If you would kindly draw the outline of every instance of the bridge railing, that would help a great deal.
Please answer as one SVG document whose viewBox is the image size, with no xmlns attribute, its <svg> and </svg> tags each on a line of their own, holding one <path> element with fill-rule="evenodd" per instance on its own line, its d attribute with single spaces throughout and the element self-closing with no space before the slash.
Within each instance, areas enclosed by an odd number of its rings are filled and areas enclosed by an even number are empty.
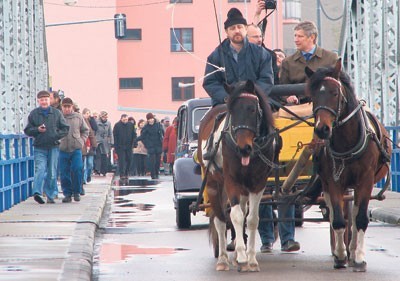
<svg viewBox="0 0 400 281">
<path fill-rule="evenodd" d="M 398 126 L 388 126 L 386 128 L 390 134 L 390 139 L 392 140 L 393 144 L 393 151 L 391 161 L 391 190 L 396 192 L 400 192 L 400 147 L 399 149 L 400 141 L 400 127 Z M 381 180 L 376 186 L 380 188 L 384 186 L 385 180 Z"/>
<path fill-rule="evenodd" d="M 25 200 L 32 195 L 33 180 L 34 174 L 33 145 L 33 139 L 21 134 L 8 134 L 6 135 L 0 134 L 0 212 L 7 210 L 13 206 Z"/>
</svg>

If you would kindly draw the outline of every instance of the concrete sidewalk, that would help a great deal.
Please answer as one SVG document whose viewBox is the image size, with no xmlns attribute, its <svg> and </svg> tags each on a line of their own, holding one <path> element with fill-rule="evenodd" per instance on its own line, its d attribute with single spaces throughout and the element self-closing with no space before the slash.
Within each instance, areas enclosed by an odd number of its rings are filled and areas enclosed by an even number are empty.
<svg viewBox="0 0 400 281">
<path fill-rule="evenodd" d="M 61 203 L 61 199 L 56 200 L 56 204 L 46 204 L 40 205 L 31 198 L 0 214 L 0 280 L 61 280 L 78 281 L 91 280 L 95 233 L 99 225 L 103 210 L 105 206 L 111 185 L 112 178 L 110 173 L 108 177 L 94 177 L 91 183 L 85 186 L 86 194 L 79 202 Z M 393 224 L 400 225 L 400 193 L 387 191 L 385 201 L 370 200 L 369 214 L 372 220 L 378 220 Z M 378 192 L 378 189 L 374 189 L 374 194 Z"/>
<path fill-rule="evenodd" d="M 92 177 L 92 182 L 85 186 L 86 195 L 81 197 L 81 202 L 61 203 L 62 193 L 56 200 L 56 204 L 45 204 L 41 205 L 34 201 L 32 197 L 25 201 L 0 214 L 0 280 L 72 280 L 91 280 L 92 268 L 93 248 L 96 230 L 99 224 L 111 185 L 111 173 L 106 177 Z"/>
</svg>

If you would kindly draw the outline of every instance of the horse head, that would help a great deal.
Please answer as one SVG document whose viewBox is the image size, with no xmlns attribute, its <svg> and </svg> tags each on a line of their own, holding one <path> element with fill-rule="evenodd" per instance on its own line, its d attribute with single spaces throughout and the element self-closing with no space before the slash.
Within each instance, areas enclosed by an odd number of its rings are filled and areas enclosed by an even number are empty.
<svg viewBox="0 0 400 281">
<path fill-rule="evenodd" d="M 311 96 L 313 107 L 313 112 L 315 120 L 315 124 L 314 131 L 320 139 L 329 139 L 332 135 L 332 129 L 339 124 L 342 119 L 346 116 L 356 102 L 354 94 L 350 94 L 353 90 L 350 84 L 350 79 L 345 73 L 341 71 L 342 68 L 341 59 L 339 59 L 334 67 L 320 68 L 314 72 L 308 66 L 305 69 L 306 74 L 309 78 L 307 86 L 307 95 Z"/>
<path fill-rule="evenodd" d="M 263 134 L 266 120 L 271 123 L 272 121 L 272 117 L 270 109 L 265 100 L 265 95 L 261 94 L 262 92 L 255 84 L 253 81 L 247 80 L 249 81 L 240 81 L 233 85 L 225 85 L 225 88 L 228 94 L 227 105 L 230 118 L 230 124 L 227 133 L 230 134 L 234 144 L 236 153 L 241 157 L 243 166 L 247 166 L 250 160 L 250 156 L 253 151 L 253 143 L 255 138 Z"/>
</svg>

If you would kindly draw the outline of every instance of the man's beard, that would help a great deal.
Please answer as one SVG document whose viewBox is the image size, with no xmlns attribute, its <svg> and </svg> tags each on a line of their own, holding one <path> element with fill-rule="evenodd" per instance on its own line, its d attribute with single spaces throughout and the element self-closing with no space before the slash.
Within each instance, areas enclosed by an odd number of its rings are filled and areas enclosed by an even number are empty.
<svg viewBox="0 0 400 281">
<path fill-rule="evenodd" d="M 242 34 L 236 34 L 232 37 L 231 42 L 237 44 L 242 44 L 244 41 L 244 36 L 243 38 Z"/>
</svg>

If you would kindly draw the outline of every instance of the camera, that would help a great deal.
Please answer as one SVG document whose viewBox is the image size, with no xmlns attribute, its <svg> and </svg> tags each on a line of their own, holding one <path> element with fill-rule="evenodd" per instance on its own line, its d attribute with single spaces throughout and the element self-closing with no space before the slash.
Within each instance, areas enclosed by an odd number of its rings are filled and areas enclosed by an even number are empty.
<svg viewBox="0 0 400 281">
<path fill-rule="evenodd" d="M 276 0 L 265 0 L 265 8 L 266 10 L 269 9 L 273 10 L 276 9 L 276 4 L 277 6 Z"/>
</svg>

